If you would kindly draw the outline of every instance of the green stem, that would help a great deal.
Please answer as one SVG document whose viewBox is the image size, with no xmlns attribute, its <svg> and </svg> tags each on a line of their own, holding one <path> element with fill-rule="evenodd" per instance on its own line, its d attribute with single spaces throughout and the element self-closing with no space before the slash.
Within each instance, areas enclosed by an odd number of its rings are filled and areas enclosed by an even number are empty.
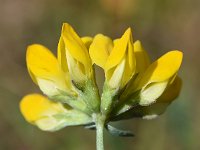
<svg viewBox="0 0 200 150">
<path fill-rule="evenodd" d="M 104 117 L 100 115 L 101 116 L 97 116 L 96 121 L 96 146 L 97 150 L 104 150 L 104 148 L 103 135 L 104 129 L 105 117 Z"/>
</svg>

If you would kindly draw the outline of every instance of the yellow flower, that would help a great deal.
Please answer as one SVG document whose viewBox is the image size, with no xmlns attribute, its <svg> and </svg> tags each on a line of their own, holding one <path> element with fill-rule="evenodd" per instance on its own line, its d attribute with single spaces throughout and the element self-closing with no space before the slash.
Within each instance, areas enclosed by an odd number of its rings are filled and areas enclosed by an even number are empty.
<svg viewBox="0 0 200 150">
<path fill-rule="evenodd" d="M 178 71 L 181 65 L 182 61 L 183 53 L 177 50 L 175 50 L 171 51 L 162 56 L 151 64 L 150 63 L 148 56 L 146 52 L 143 48 L 140 41 L 136 41 L 134 44 L 134 48 L 136 59 L 137 65 L 136 63 L 137 73 L 138 75 L 132 80 L 126 88 L 124 92 L 120 95 L 120 99 L 121 103 L 119 106 L 120 108 L 115 109 L 115 113 L 117 110 L 117 114 L 120 114 L 124 112 L 128 109 L 135 109 L 132 111 L 138 110 L 138 108 L 142 111 L 144 108 L 149 110 L 149 107 L 139 107 L 135 108 L 136 105 L 143 106 L 148 106 L 153 104 L 153 106 L 160 106 L 163 104 L 157 104 L 163 97 L 162 95 L 168 91 L 169 94 L 172 93 L 173 97 L 177 97 L 179 92 L 175 92 L 175 95 L 172 90 L 177 91 L 175 90 L 180 91 L 181 86 L 170 86 L 172 85 L 180 81 L 180 80 L 177 76 Z M 168 101 L 171 101 L 170 102 L 175 99 L 170 97 L 172 97 L 172 96 L 169 96 Z M 163 107 L 158 107 L 162 110 L 165 110 L 161 108 Z M 171 87 L 169 91 L 169 87 Z"/>
<path fill-rule="evenodd" d="M 50 96 L 59 95 L 61 90 L 70 94 L 74 94 L 74 91 L 71 82 L 73 80 L 81 83 L 92 76 L 92 67 L 87 48 L 92 43 L 92 38 L 88 37 L 79 38 L 73 29 L 68 23 L 63 24 L 61 36 L 58 45 L 57 55 L 59 56 L 57 60 L 54 55 L 45 47 L 41 45 L 37 44 L 30 45 L 27 50 L 26 59 L 27 63 L 27 67 L 31 76 L 33 80 L 40 88 L 46 95 Z"/>
<path fill-rule="evenodd" d="M 159 115 L 160 115 L 165 112 L 165 111 L 170 104 L 177 98 L 179 94 L 181 89 L 182 83 L 181 79 L 177 76 L 176 76 L 173 82 L 170 83 L 166 89 L 162 94 L 156 101 L 156 102 L 148 106 L 146 106 L 136 105 L 136 106 L 131 108 L 128 112 L 122 113 L 124 115 L 120 115 L 116 118 L 115 116 L 115 120 L 128 119 L 134 117 L 141 117 L 144 119 L 154 119 Z"/>
<path fill-rule="evenodd" d="M 132 77 L 134 75 L 136 68 L 136 62 L 135 58 L 133 42 L 131 30 L 132 29 L 128 28 L 120 39 L 118 39 L 114 40 L 114 42 L 108 37 L 101 34 L 96 35 L 94 38 L 89 50 L 90 56 L 93 62 L 94 63 L 99 66 L 103 68 L 105 72 L 106 80 L 111 88 L 123 88 L 128 82 Z"/>
<path fill-rule="evenodd" d="M 62 128 L 67 126 L 87 124 L 92 122 L 91 118 L 85 114 L 79 111 L 72 109 L 69 107 L 65 107 L 63 104 L 50 101 L 45 97 L 41 95 L 37 94 L 31 94 L 26 96 L 25 96 L 20 103 L 20 109 L 26 120 L 31 123 L 38 126 L 41 130 L 52 131 L 58 130 Z"/>
<path fill-rule="evenodd" d="M 74 30 L 69 24 L 65 23 L 64 23 L 62 28 L 61 37 L 59 43 L 59 48 L 58 48 L 60 55 L 61 61 L 63 64 L 61 63 L 61 67 L 62 65 L 64 70 L 68 70 L 71 76 L 72 80 L 73 80 L 78 83 L 82 83 L 88 79 L 88 78 L 92 78 L 92 67 L 91 60 L 90 60 L 87 47 L 91 44 L 92 38 L 86 37 L 82 38 L 82 39 L 78 36 Z M 85 45 L 84 43 L 85 41 Z M 68 68 L 67 66 L 68 64 Z"/>
<path fill-rule="evenodd" d="M 30 45 L 27 49 L 26 58 L 27 66 L 29 73 L 33 80 L 40 88 L 43 92 L 45 94 L 49 96 L 59 95 L 60 91 L 64 91 L 67 93 L 72 93 L 70 79 L 69 75 L 64 72 L 60 66 L 58 61 L 52 53 L 45 47 L 41 45 L 37 44 L 32 44 L 34 45 Z"/>
<path fill-rule="evenodd" d="M 182 53 L 179 51 L 175 50 L 167 53 L 154 62 L 142 73 L 138 75 L 138 79 L 131 85 L 129 90 L 132 94 L 133 93 L 139 90 L 140 90 L 139 99 L 140 99 L 139 104 L 142 105 L 148 105 L 155 102 L 157 98 L 159 98 L 168 86 L 173 81 L 176 76 L 181 64 L 182 60 Z"/>
</svg>

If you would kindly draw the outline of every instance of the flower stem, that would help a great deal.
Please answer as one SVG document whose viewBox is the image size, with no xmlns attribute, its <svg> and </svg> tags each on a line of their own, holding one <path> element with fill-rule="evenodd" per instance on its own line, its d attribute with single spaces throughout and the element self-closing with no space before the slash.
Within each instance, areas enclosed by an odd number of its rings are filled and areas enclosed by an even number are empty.
<svg viewBox="0 0 200 150">
<path fill-rule="evenodd" d="M 101 116 L 97 116 L 96 121 L 96 149 L 99 150 L 104 150 L 103 136 L 104 128 L 105 119 L 104 118 L 106 117 L 104 117 L 100 115 Z"/>
</svg>

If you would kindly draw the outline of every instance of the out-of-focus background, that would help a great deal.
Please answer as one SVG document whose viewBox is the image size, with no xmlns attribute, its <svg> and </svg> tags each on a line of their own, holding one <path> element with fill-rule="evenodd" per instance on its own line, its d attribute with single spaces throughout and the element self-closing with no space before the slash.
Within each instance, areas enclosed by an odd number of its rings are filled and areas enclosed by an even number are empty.
<svg viewBox="0 0 200 150">
<path fill-rule="evenodd" d="M 0 150 L 95 150 L 95 132 L 86 130 L 80 127 L 69 127 L 55 133 L 44 132 L 29 124 L 25 121 L 20 112 L 18 107 L 20 99 L 26 94 L 34 92 L 40 92 L 29 76 L 26 69 L 25 58 L 26 49 L 27 45 L 34 43 L 40 43 L 50 48 L 55 54 L 61 28 L 63 22 L 69 22 L 81 36 L 89 35 L 93 36 L 98 33 L 102 33 L 114 38 L 119 37 L 129 25 L 133 30 L 134 39 L 140 39 L 153 60 L 170 50 L 177 49 L 184 51 L 184 60 L 179 74 L 183 80 L 183 87 L 180 97 L 168 108 L 167 112 L 155 120 L 148 121 L 139 119 L 134 119 L 116 124 L 116 126 L 133 131 L 137 137 L 131 138 L 125 138 L 113 137 L 106 133 L 105 136 L 105 145 L 108 150 L 186 150 L 200 150 L 200 91 L 200 79 L 200 58 L 200 0 L 194 0 L 117 0 L 28 0 L 0 0 Z"/>
</svg>

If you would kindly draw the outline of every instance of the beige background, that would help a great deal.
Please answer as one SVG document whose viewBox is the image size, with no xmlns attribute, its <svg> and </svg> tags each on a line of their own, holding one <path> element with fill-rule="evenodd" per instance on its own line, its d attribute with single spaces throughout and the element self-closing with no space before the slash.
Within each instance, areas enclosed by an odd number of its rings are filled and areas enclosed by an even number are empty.
<svg viewBox="0 0 200 150">
<path fill-rule="evenodd" d="M 170 50 L 175 49 L 181 49 L 184 53 L 184 61 L 179 73 L 183 80 L 183 88 L 179 99 L 170 106 L 166 113 L 156 120 L 147 121 L 136 119 L 115 124 L 117 126 L 122 128 L 131 130 L 136 134 L 136 138 L 120 138 L 105 134 L 105 143 L 107 150 L 192 150 L 196 150 L 200 149 L 200 120 L 199 116 L 200 112 L 200 98 L 199 91 L 200 63 L 199 59 L 200 51 L 200 0 L 103 0 L 4 0 L 0 0 L 0 149 L 5 150 L 95 150 L 95 132 L 86 130 L 80 127 L 70 127 L 54 133 L 43 132 L 26 122 L 21 115 L 18 106 L 19 102 L 23 95 L 34 92 L 40 92 L 37 87 L 31 80 L 26 70 L 25 55 L 27 45 L 34 43 L 40 43 L 45 45 L 55 53 L 60 33 L 62 22 L 69 22 L 81 36 L 88 35 L 93 36 L 98 33 L 103 33 L 114 38 L 119 37 L 129 25 L 133 29 L 134 35 L 134 39 L 140 39 L 153 60 Z"/>
</svg>

